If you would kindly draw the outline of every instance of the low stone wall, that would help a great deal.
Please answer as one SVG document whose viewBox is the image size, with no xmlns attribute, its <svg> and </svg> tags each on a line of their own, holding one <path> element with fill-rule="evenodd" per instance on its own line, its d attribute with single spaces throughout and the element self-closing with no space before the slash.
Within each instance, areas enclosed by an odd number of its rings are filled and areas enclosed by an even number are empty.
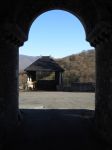
<svg viewBox="0 0 112 150">
<path fill-rule="evenodd" d="M 71 86 L 71 90 L 74 91 L 87 92 L 94 92 L 95 90 L 95 84 L 90 82 L 86 83 L 72 83 Z"/>
<path fill-rule="evenodd" d="M 90 82 L 86 83 L 81 83 L 75 82 L 70 85 L 68 86 L 57 86 L 57 90 L 60 91 L 69 91 L 82 92 L 95 92 L 95 83 Z"/>
</svg>

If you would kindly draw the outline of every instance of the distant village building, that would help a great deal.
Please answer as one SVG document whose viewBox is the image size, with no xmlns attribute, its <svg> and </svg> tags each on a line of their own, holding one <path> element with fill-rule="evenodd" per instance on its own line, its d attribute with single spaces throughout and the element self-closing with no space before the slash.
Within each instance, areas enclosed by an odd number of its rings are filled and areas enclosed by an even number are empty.
<svg viewBox="0 0 112 150">
<path fill-rule="evenodd" d="M 58 64 L 49 56 L 42 56 L 40 57 L 34 62 L 24 70 L 26 73 L 28 78 L 27 79 L 27 89 L 38 90 L 56 90 L 57 88 L 57 86 L 62 85 L 62 81 L 63 81 L 62 75 L 64 71 L 64 69 Z M 41 79 L 41 81 L 38 77 L 39 73 L 46 73 L 44 72 L 48 72 L 50 73 L 54 72 L 55 73 L 55 77 L 54 80 L 47 80 Z"/>
</svg>

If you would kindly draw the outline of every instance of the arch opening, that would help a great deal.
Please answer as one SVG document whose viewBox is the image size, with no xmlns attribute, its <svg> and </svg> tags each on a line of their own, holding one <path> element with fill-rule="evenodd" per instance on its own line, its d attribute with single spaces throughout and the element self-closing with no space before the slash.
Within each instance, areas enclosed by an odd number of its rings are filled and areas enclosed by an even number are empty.
<svg viewBox="0 0 112 150">
<path fill-rule="evenodd" d="M 49 56 L 52 58 L 65 70 L 63 74 L 63 85 L 58 85 L 57 84 L 56 89 L 59 93 L 59 98 L 57 101 L 59 102 L 57 103 L 49 101 L 51 102 L 48 105 L 46 104 L 41 104 L 41 101 L 35 103 L 39 103 L 39 106 L 35 107 L 36 108 L 40 107 L 45 108 L 77 108 L 86 108 L 85 104 L 82 102 L 80 104 L 73 103 L 81 99 L 74 100 L 70 103 L 70 95 L 73 95 L 74 98 L 77 92 L 78 97 L 82 96 L 82 100 L 83 102 L 83 99 L 88 99 L 87 103 L 92 106 L 87 106 L 88 108 L 90 107 L 90 109 L 94 109 L 94 88 L 95 76 L 94 78 L 95 72 L 95 58 L 91 58 L 91 61 L 89 58 L 89 62 L 85 61 L 90 57 L 95 57 L 94 51 L 84 39 L 85 39 L 85 33 L 84 28 L 78 19 L 73 15 L 66 11 L 58 10 L 53 10 L 44 13 L 37 18 L 33 24 L 30 30 L 29 34 L 29 42 L 30 43 L 26 42 L 25 47 L 20 49 L 21 52 L 25 50 L 27 52 L 29 51 L 29 53 L 22 53 L 22 54 L 29 55 L 28 57 L 33 56 L 39 56 L 40 59 L 40 57 L 45 56 Z M 63 12 L 64 12 L 62 16 L 63 20 L 66 18 L 66 14 L 72 18 L 74 20 L 72 20 L 69 25 L 69 21 L 68 17 L 67 19 L 64 23 L 64 26 L 61 18 L 58 22 L 57 28 L 59 26 L 58 30 L 55 25 L 57 20 L 57 17 Z M 22 73 L 20 77 L 22 82 L 24 82 L 25 86 L 27 82 L 27 80 L 31 80 L 27 73 L 27 75 Z M 52 12 L 57 15 L 54 20 L 54 17 L 52 13 L 50 20 L 46 19 L 41 22 L 41 17 L 43 16 L 47 18 L 50 12 Z M 51 93 L 44 92 L 42 93 L 47 94 L 49 94 L 44 96 L 45 98 L 48 97 L 52 99 L 53 101 L 53 95 L 55 100 L 56 97 L 54 95 L 58 92 L 53 92 L 52 91 L 50 96 L 48 96 Z M 54 74 L 50 72 L 50 76 L 45 76 L 42 81 L 53 79 L 57 76 Z M 60 102 L 58 101 L 60 99 L 63 101 L 64 97 L 66 102 L 62 102 L 59 107 Z M 29 93 L 31 92 L 27 93 L 27 100 L 28 98 L 32 99 L 32 95 L 30 98 Z M 38 58 L 36 57 L 31 57 L 33 58 L 32 62 L 37 60 Z M 87 87 L 92 93 L 86 93 L 84 92 L 88 92 Z M 68 94 L 68 99 L 66 99 L 67 95 L 62 94 L 64 93 Z M 47 27 L 43 28 L 42 29 L 43 24 Z M 88 71 L 92 72 L 88 76 Z M 39 92 L 38 90 L 34 93 L 38 94 Z M 43 72 L 38 70 L 39 74 Z M 75 22 L 76 24 L 76 30 L 74 30 L 75 28 Z M 88 50 L 89 48 L 93 50 L 89 51 Z M 83 91 L 82 95 L 78 92 L 82 92 Z M 67 104 L 66 106 L 62 105 L 66 103 Z M 55 34 L 53 31 L 55 27 Z M 75 46 L 77 45 L 77 50 L 76 50 Z M 35 101 L 37 97 L 38 96 L 35 96 Z M 32 34 L 31 36 L 31 32 L 35 32 Z M 36 49 L 31 51 L 30 49 Z M 85 62 L 86 66 L 83 66 Z M 91 66 L 92 66 L 94 70 L 92 70 Z M 89 95 L 91 97 L 85 97 Z M 77 35 L 75 36 L 75 38 L 73 34 Z M 41 100 L 41 95 L 39 95 Z M 32 48 L 29 46 L 32 45 Z M 91 65 L 90 67 L 91 62 L 93 62 Z M 84 107 L 81 106 L 84 104 Z M 30 40 L 31 38 L 32 40 L 31 42 Z M 22 98 L 21 96 L 20 94 L 20 98 Z M 32 106 L 30 107 L 33 107 L 33 103 Z M 80 66 L 81 64 L 82 68 Z M 45 83 L 48 84 L 48 82 Z M 53 103 L 53 105 L 50 104 Z M 43 35 L 41 34 L 44 33 Z M 31 52 L 34 51 L 33 53 Z M 58 79 L 59 81 L 59 76 Z"/>
</svg>

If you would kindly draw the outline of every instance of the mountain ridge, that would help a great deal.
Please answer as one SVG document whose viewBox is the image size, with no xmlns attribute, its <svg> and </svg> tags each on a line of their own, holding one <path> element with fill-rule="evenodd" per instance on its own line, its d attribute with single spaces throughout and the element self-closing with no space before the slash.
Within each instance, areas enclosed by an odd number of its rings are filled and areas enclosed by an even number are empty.
<svg viewBox="0 0 112 150">
<path fill-rule="evenodd" d="M 19 72 L 23 72 L 25 68 L 29 66 L 31 64 L 38 58 L 40 57 L 38 56 L 33 56 L 21 55 L 20 53 L 19 58 Z"/>
</svg>

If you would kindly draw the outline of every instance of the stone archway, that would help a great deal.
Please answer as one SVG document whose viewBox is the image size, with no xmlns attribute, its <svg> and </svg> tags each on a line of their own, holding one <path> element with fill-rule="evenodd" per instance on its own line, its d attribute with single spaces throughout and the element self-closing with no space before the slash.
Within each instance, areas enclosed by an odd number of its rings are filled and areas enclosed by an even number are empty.
<svg viewBox="0 0 112 150">
<path fill-rule="evenodd" d="M 87 36 L 90 33 L 92 28 L 94 28 L 97 18 L 96 11 L 95 13 L 94 8 L 91 2 L 84 2 L 78 1 L 80 2 L 75 2 L 72 0 L 69 1 L 69 2 L 66 0 L 65 1 L 61 0 L 61 1 L 54 0 L 52 1 L 43 1 L 33 2 L 31 1 L 27 2 L 23 5 L 23 9 L 21 11 L 18 15 L 18 24 L 24 32 L 27 38 L 28 38 L 28 36 L 29 30 L 33 22 L 37 17 L 43 13 L 47 12 L 46 11 L 59 9 L 60 10 L 64 10 L 69 12 L 74 15 L 79 19 L 83 26 L 85 30 Z M 91 20 L 90 17 L 88 13 L 88 8 L 90 9 L 92 14 L 90 15 L 94 16 Z"/>
<path fill-rule="evenodd" d="M 83 25 L 85 30 L 87 39 L 96 49 L 96 105 L 95 116 L 96 124 L 98 131 L 107 141 L 111 142 L 112 138 L 112 106 L 111 107 L 112 101 L 112 77 L 111 79 L 112 71 L 112 50 L 111 52 L 112 44 L 112 3 L 110 0 L 106 1 L 97 0 L 81 0 L 77 1 L 71 0 L 40 0 L 36 1 L 28 0 L 19 1 L 8 3 L 7 1 L 7 8 L 5 3 L 5 1 L 1 6 L 1 10 L 0 17 L 1 15 L 0 36 L 0 52 L 1 50 L 0 59 L 0 69 L 2 72 L 0 75 L 0 81 L 3 85 L 0 89 L 0 108 L 1 112 L 0 116 L 1 124 L 3 130 L 2 130 L 1 138 L 3 134 L 4 136 L 4 132 L 7 128 L 7 133 L 15 127 L 18 121 L 18 49 L 28 38 L 28 33 L 31 25 L 35 19 L 39 15 L 44 12 L 48 10 L 55 9 L 59 9 L 66 10 L 77 16 Z M 6 14 L 6 9 L 8 10 Z"/>
</svg>

